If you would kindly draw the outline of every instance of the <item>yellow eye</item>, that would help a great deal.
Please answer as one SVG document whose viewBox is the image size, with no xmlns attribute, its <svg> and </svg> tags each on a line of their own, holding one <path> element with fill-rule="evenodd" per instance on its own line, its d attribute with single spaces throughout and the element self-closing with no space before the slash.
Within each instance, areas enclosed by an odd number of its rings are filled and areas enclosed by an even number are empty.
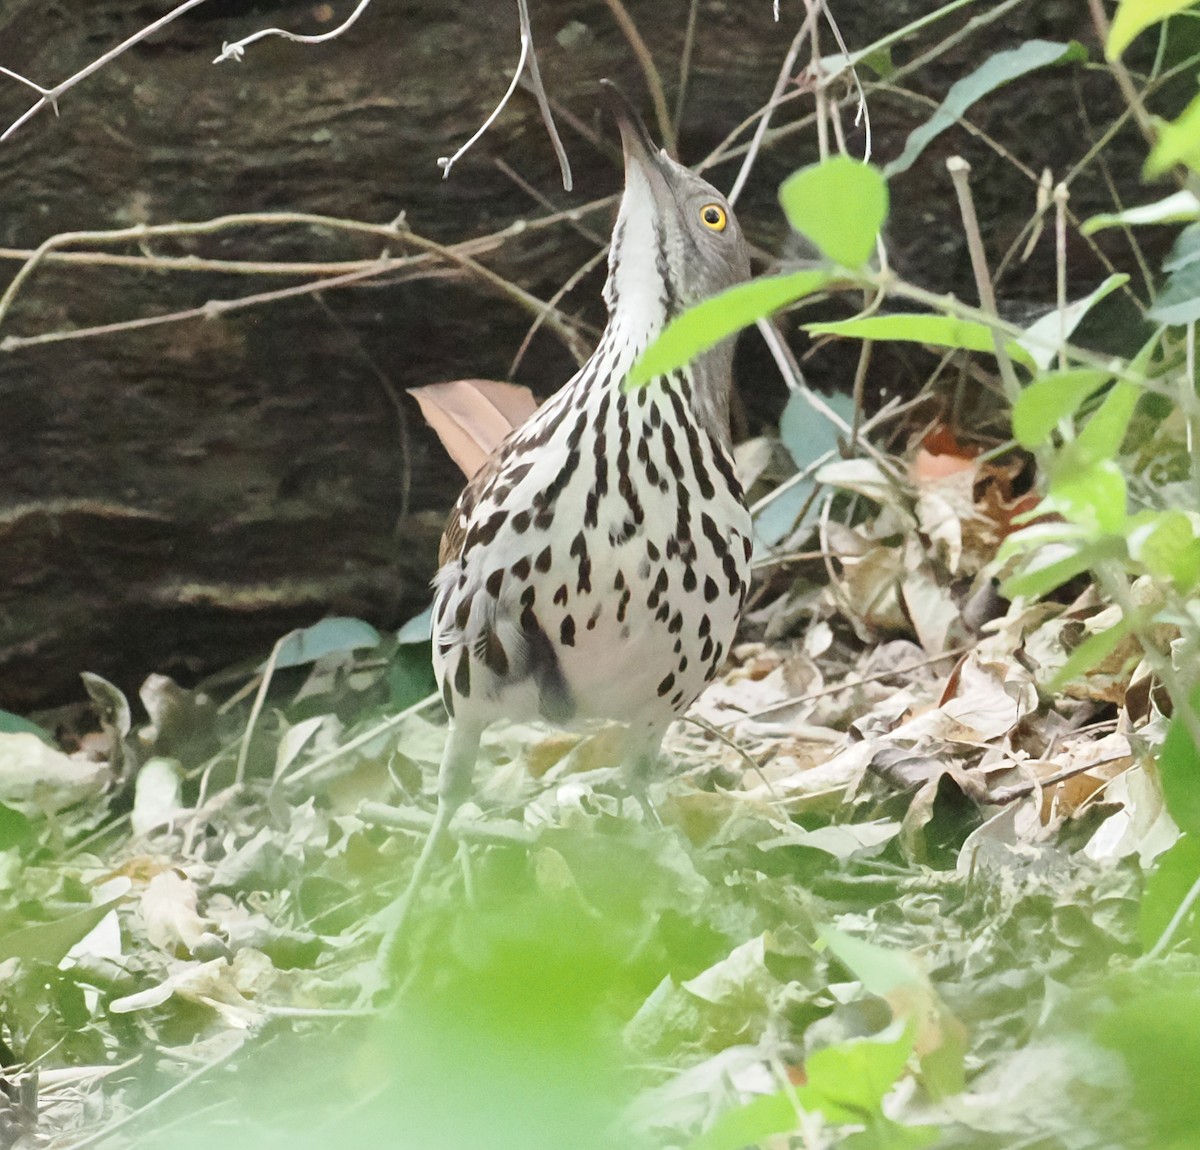
<svg viewBox="0 0 1200 1150">
<path fill-rule="evenodd" d="M 724 230 L 728 221 L 727 213 L 719 204 L 711 203 L 702 207 L 699 214 L 702 223 L 713 231 L 720 232 Z"/>
</svg>

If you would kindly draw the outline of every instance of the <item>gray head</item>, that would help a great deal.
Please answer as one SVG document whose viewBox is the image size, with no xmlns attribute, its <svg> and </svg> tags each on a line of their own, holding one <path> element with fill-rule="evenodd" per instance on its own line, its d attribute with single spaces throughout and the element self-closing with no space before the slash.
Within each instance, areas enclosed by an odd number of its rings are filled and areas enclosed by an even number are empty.
<svg viewBox="0 0 1200 1150">
<path fill-rule="evenodd" d="M 639 115 L 613 85 L 602 81 L 620 128 L 625 162 L 625 188 L 613 237 L 605 295 L 611 316 L 632 334 L 639 328 L 651 339 L 665 322 L 687 307 L 750 277 L 747 245 L 729 203 L 716 188 L 654 146 Z"/>
<path fill-rule="evenodd" d="M 679 164 L 654 146 L 638 114 L 613 85 L 603 82 L 620 128 L 625 161 L 625 186 L 609 256 L 609 273 L 604 292 L 610 315 L 608 333 L 630 362 L 655 339 L 667 322 L 689 306 L 750 278 L 749 254 L 740 227 L 726 198 L 704 179 Z M 729 447 L 729 399 L 734 339 L 729 338 L 698 356 L 688 368 L 693 381 L 691 405 L 694 417 L 722 443 Z"/>
</svg>

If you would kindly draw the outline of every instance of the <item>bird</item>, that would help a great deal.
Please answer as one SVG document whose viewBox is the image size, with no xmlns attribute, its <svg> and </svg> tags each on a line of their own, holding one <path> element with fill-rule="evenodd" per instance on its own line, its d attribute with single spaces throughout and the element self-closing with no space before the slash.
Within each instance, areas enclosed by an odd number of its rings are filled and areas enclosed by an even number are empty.
<svg viewBox="0 0 1200 1150">
<path fill-rule="evenodd" d="M 602 81 L 621 135 L 625 183 L 612 236 L 604 294 L 609 317 L 596 349 L 571 380 L 501 443 L 465 488 L 453 509 L 441 542 L 432 613 L 433 664 L 450 725 L 439 773 L 436 815 L 404 895 L 394 904 L 381 952 L 390 963 L 414 900 L 459 807 L 468 798 L 482 733 L 493 721 L 539 719 L 565 728 L 603 719 L 625 724 L 624 761 L 631 791 L 643 797 L 669 724 L 687 709 L 720 669 L 734 638 L 750 581 L 751 519 L 733 462 L 729 414 L 734 340 L 728 338 L 681 368 L 632 390 L 625 384 L 633 364 L 671 320 L 690 306 L 750 278 L 748 246 L 729 202 L 713 185 L 656 147 L 635 108 L 614 85 Z"/>
</svg>

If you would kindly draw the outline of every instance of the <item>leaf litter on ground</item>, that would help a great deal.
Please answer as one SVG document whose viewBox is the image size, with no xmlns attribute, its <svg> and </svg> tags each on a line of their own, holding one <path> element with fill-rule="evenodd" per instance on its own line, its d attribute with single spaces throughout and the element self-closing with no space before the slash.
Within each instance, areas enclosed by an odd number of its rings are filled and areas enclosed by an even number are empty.
<svg viewBox="0 0 1200 1150">
<path fill-rule="evenodd" d="M 104 733 L 66 754 L 25 728 L 0 731 L 0 1032 L 0 1128 L 11 1146 L 183 1142 L 235 1123 L 238 1141 L 316 1144 L 334 1130 L 409 1129 L 414 1145 L 587 1146 L 738 1147 L 735 1137 L 776 1137 L 778 1146 L 1018 1145 L 1108 1146 L 1137 1087 L 1096 1029 L 1139 973 L 1139 904 L 1145 868 L 1179 841 L 1151 765 L 1168 723 L 1133 640 L 1056 694 L 1045 687 L 1087 635 L 1112 626 L 1111 609 L 1089 589 L 1055 602 L 987 597 L 1003 572 L 996 553 L 1023 501 L 1012 468 L 984 460 L 940 431 L 916 446 L 905 469 L 859 459 L 826 465 L 816 479 L 870 510 L 824 528 L 835 564 L 760 595 L 723 674 L 665 745 L 674 773 L 652 784 L 649 812 L 627 798 L 613 729 L 566 734 L 523 723 L 490 730 L 473 799 L 460 815 L 457 856 L 444 860 L 415 920 L 399 1002 L 386 1002 L 375 956 L 381 912 L 402 886 L 426 823 L 444 732 L 418 641 L 365 643 L 358 627 L 343 651 L 299 635 L 282 665 L 258 667 L 227 702 L 156 679 L 144 690 L 150 722 L 135 726 L 106 683 Z M 1181 980 L 1196 969 L 1186 945 L 1169 957 Z"/>
</svg>

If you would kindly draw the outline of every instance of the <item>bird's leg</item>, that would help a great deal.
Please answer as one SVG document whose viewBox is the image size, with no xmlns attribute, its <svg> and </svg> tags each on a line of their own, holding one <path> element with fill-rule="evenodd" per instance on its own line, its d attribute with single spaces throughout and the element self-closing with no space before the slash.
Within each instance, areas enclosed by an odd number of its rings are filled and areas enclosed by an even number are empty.
<svg viewBox="0 0 1200 1150">
<path fill-rule="evenodd" d="M 662 821 L 649 796 L 649 785 L 651 778 L 657 773 L 661 744 L 666 728 L 636 729 L 627 730 L 625 749 L 625 772 L 630 792 L 641 807 L 650 825 L 661 829 Z"/>
<path fill-rule="evenodd" d="M 380 946 L 379 959 L 382 969 L 387 972 L 393 969 L 412 907 L 438 851 L 447 837 L 453 816 L 469 794 L 482 731 L 478 725 L 455 722 L 451 727 L 440 765 L 436 814 L 405 891 L 381 916 L 389 925 Z"/>
</svg>

